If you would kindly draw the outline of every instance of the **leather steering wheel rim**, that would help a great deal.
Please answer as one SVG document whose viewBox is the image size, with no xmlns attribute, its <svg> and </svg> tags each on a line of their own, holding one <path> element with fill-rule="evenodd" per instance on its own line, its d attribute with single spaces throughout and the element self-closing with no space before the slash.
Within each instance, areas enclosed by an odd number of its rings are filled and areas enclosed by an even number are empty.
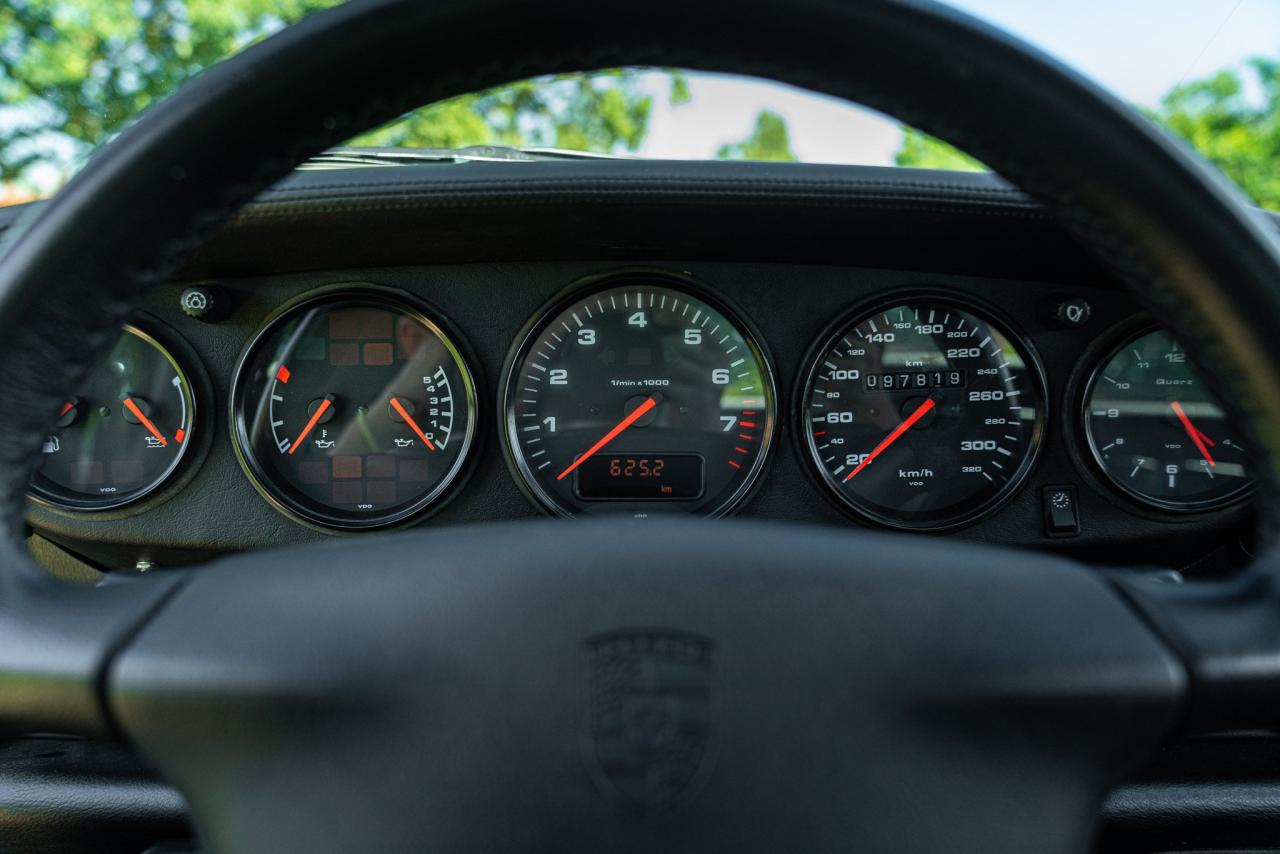
<svg viewBox="0 0 1280 854">
<path fill-rule="evenodd" d="M 0 577 L 0 720 L 9 732 L 42 726 L 132 739 L 191 793 L 199 824 L 219 848 L 244 851 L 298 837 L 307 827 L 263 815 L 229 793 L 225 776 L 204 789 L 192 768 L 221 768 L 210 755 L 183 756 L 174 709 L 202 718 L 191 696 L 255 696 L 228 727 L 227 752 L 246 762 L 245 746 L 300 713 L 299 697 L 329 698 L 359 670 L 356 661 L 315 674 L 294 653 L 263 653 L 261 677 L 296 676 L 264 694 L 291 701 L 266 713 L 241 658 L 202 657 L 194 647 L 235 627 L 235 603 L 256 594 L 247 565 L 100 591 L 65 590 L 44 579 L 24 555 L 21 536 L 25 490 L 48 414 L 109 346 L 133 304 L 242 204 L 309 155 L 426 102 L 537 74 L 624 65 L 657 65 L 758 75 L 873 106 L 965 149 L 1035 196 L 1123 279 L 1218 381 L 1255 452 L 1266 521 L 1277 519 L 1280 444 L 1280 250 L 1234 191 L 1145 119 L 1052 60 L 981 23 L 925 0 L 741 0 L 732 4 L 663 0 L 611 7 L 580 0 L 534 6 L 514 0 L 369 0 L 320 13 L 208 71 L 122 133 L 55 197 L 0 259 L 0 359 L 5 365 L 10 417 L 0 423 L 0 477 L 6 482 Z M 1210 719 L 1203 706 L 1223 693 L 1199 689 L 1185 707 L 1185 677 L 1212 687 L 1211 659 L 1251 686 L 1244 718 L 1277 693 L 1270 673 L 1236 667 L 1255 637 L 1239 631 L 1210 658 L 1200 656 L 1194 620 L 1180 631 L 1167 603 L 1145 604 L 1148 593 L 1130 584 L 1126 596 L 1150 612 L 1181 663 L 1108 587 L 1052 560 L 963 549 L 953 558 L 932 545 L 894 542 L 899 576 L 992 606 L 1027 636 L 1027 658 L 991 670 L 1004 679 L 1042 653 L 1056 662 L 1043 683 L 1013 687 L 996 680 L 956 709 L 926 685 L 890 686 L 860 648 L 837 658 L 901 703 L 915 738 L 947 727 L 920 709 L 939 702 L 972 734 L 984 729 L 967 715 L 980 708 L 1020 732 L 1013 709 L 1035 717 L 1031 696 L 1061 700 L 1050 717 L 1066 733 L 1098 739 L 1074 768 L 1078 796 L 1052 809 L 1025 792 L 1002 791 L 1060 835 L 1042 850 L 1075 850 L 1087 836 L 1089 800 L 1155 744 L 1179 716 Z M 407 585 L 476 607 L 479 583 L 532 638 L 555 638 L 578 650 L 584 628 L 698 624 L 697 608 L 664 609 L 651 594 L 687 590 L 690 603 L 723 603 L 727 614 L 763 617 L 750 602 L 724 603 L 714 585 L 751 579 L 712 571 L 700 580 L 666 567 L 647 577 L 624 565 L 594 587 L 586 565 L 610 553 L 613 528 L 584 524 L 582 551 L 568 568 L 550 563 L 559 536 L 532 535 L 540 549 L 522 570 L 499 566 L 478 581 L 442 557 L 435 576 L 419 583 L 398 568 L 377 576 L 387 593 Z M 749 546 L 725 547 L 752 568 L 784 546 L 805 551 L 823 571 L 797 573 L 797 582 L 847 605 L 866 594 L 905 614 L 923 601 L 882 573 L 860 569 L 836 583 L 843 548 L 835 538 L 725 526 L 697 535 L 723 543 L 736 536 Z M 681 822 L 735 802 L 762 810 L 756 789 L 721 792 L 718 778 L 688 812 L 663 824 L 650 812 L 591 813 L 592 827 L 566 839 L 632 846 L 723 845 Z M 498 579 L 536 579 L 529 596 L 591 588 L 597 597 L 631 591 L 638 603 L 570 611 L 564 625 L 515 612 Z M 783 812 L 814 832 L 799 835 L 815 849 L 838 848 L 851 831 L 886 847 L 890 820 L 910 817 L 886 801 L 877 820 L 833 823 L 792 800 Z M 939 810 L 972 833 L 952 850 L 1014 850 L 1029 839 L 972 820 L 939 792 Z M 770 626 L 781 640 L 807 622 L 830 629 L 843 619 L 808 599 L 810 613 L 782 604 Z M 358 634 L 358 625 L 325 605 L 338 576 L 323 566 L 300 608 Z M 1087 639 L 1050 653 L 1065 637 L 1022 619 L 1036 617 L 1066 633 L 1050 606 L 1084 619 L 1110 653 Z M 1068 707 L 1121 716 L 1105 722 L 1129 742 L 1123 750 L 1101 727 L 1072 730 L 1057 713 Z M 521 802 L 537 835 L 490 835 L 491 850 L 547 845 L 552 831 Z M 896 850 L 924 850 L 948 837 L 937 822 L 910 825 Z M 266 590 L 278 593 L 306 577 L 290 561 L 267 557 Z M 495 567 L 528 535 L 499 527 L 480 553 Z M 967 618 L 950 628 L 972 641 L 967 662 L 1003 660 Z M 730 672 L 741 627 L 721 621 L 703 651 L 719 648 Z M 429 830 L 402 805 L 395 841 L 407 848 Z M 973 569 L 970 586 L 912 567 L 932 561 Z M 1017 581 L 1016 563 L 1054 564 L 1039 591 Z M 850 772 L 842 765 L 791 780 L 807 793 Z M 408 632 L 412 622 L 385 602 L 357 598 Z M 313 735 L 364 729 L 337 711 Z M 322 823 L 313 844 L 341 851 L 342 831 Z M 433 638 L 449 650 L 475 631 L 434 614 L 457 633 Z M 544 682 L 562 686 L 577 662 L 548 665 Z M 1033 739 L 1040 757 L 1065 762 L 1062 743 Z M 739 847 L 762 849 L 780 839 L 758 827 Z M 447 821 L 431 840 L 446 847 L 466 842 Z M 1271 596 L 1270 576 L 1254 575 L 1250 602 Z M 371 806 L 357 813 L 366 832 L 386 813 Z M 375 716 L 387 710 L 364 695 L 350 707 Z M 909 767 L 940 773 L 934 753 Z M 330 792 L 311 791 L 316 803 L 338 810 Z M 762 673 L 783 666 L 756 649 Z M 672 523 L 662 532 L 693 538 L 692 528 Z M 351 546 L 314 551 L 321 564 Z M 870 636 L 890 628 L 864 613 Z M 441 535 L 444 546 L 462 548 L 460 535 Z M 832 637 L 814 630 L 809 642 L 829 645 Z M 906 725 L 878 716 L 867 727 Z M 999 685 L 1019 702 L 1001 706 Z M 901 785 L 880 761 L 867 764 Z"/>
</svg>

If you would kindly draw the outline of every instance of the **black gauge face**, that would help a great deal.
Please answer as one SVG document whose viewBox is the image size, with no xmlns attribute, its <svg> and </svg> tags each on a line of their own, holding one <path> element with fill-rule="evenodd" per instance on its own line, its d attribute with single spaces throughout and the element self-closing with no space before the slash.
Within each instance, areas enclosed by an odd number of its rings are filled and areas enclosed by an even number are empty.
<svg viewBox="0 0 1280 854">
<path fill-rule="evenodd" d="M 506 441 L 519 476 L 544 508 L 561 515 L 618 513 L 642 516 L 659 513 L 724 514 L 744 497 L 760 473 L 771 445 L 776 408 L 774 384 L 767 360 L 740 320 L 684 283 L 653 275 L 614 280 L 611 287 L 580 293 L 547 313 L 524 339 L 509 368 L 505 397 Z"/>
<path fill-rule="evenodd" d="M 815 348 L 802 403 L 803 430 L 812 460 L 826 485 L 848 506 L 882 524 L 913 529 L 938 529 L 970 522 L 1008 498 L 1024 478 L 1036 458 L 1045 417 L 1042 375 L 1029 348 L 979 311 L 945 299 L 922 298 L 916 301 L 895 302 L 858 313 Z"/>
<path fill-rule="evenodd" d="M 31 486 L 34 497 L 68 509 L 95 510 L 114 508 L 138 500 L 158 487 L 175 471 L 190 444 L 195 420 L 195 405 L 188 379 L 173 357 L 151 337 L 135 327 L 127 327 L 116 346 L 74 396 L 65 401 L 42 445 L 42 452 Z"/>
<path fill-rule="evenodd" d="M 1118 347 L 1093 374 L 1086 391 L 1084 419 L 1088 442 L 1095 459 L 1109 479 L 1123 491 L 1147 503 L 1169 509 L 1207 509 L 1239 498 L 1252 488 L 1251 461 L 1222 408 L 1188 360 L 1185 353 L 1167 331 L 1148 331 Z"/>
<path fill-rule="evenodd" d="M 461 469 L 474 434 L 476 419 L 475 383 L 457 347 L 425 313 L 391 296 L 364 291 L 322 296 L 296 306 L 271 322 L 250 346 L 242 360 L 233 390 L 234 431 L 241 456 L 254 482 L 278 505 L 316 524 L 337 529 L 364 529 L 394 524 L 420 512 L 439 499 Z"/>
</svg>

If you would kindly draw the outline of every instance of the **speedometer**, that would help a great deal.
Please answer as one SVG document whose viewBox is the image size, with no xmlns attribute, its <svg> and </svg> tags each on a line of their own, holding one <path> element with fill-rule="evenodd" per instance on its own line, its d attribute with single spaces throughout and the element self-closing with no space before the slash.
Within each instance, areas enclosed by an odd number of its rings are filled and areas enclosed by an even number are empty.
<svg viewBox="0 0 1280 854">
<path fill-rule="evenodd" d="M 802 402 L 802 429 L 811 460 L 823 483 L 845 506 L 879 523 L 895 527 L 937 530 L 970 522 L 1007 500 L 1026 476 L 1037 457 L 1045 416 L 1043 375 L 1031 349 L 989 312 L 944 297 L 922 296 L 916 299 L 897 299 L 858 311 L 838 324 L 813 350 Z"/>
<path fill-rule="evenodd" d="M 654 272 L 613 277 L 594 289 L 576 292 L 535 320 L 509 360 L 505 396 L 505 440 L 516 475 L 537 502 L 556 515 L 684 513 L 719 516 L 737 506 L 757 480 L 771 447 L 776 407 L 773 377 L 766 356 L 741 318 L 684 279 Z"/>
</svg>

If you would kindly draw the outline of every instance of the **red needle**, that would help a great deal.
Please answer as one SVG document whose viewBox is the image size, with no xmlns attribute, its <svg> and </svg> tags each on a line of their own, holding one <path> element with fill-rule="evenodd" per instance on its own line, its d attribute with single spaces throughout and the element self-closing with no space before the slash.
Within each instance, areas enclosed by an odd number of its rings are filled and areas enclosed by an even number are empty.
<svg viewBox="0 0 1280 854">
<path fill-rule="evenodd" d="M 421 440 L 427 445 L 430 450 L 435 451 L 436 447 L 412 418 L 404 406 L 398 400 L 395 396 L 390 396 L 390 405 L 404 420 L 412 429 Z"/>
<path fill-rule="evenodd" d="M 288 454 L 293 455 L 316 425 L 324 414 L 330 408 L 332 401 L 327 397 L 322 399 L 321 403 L 311 417 L 295 441 L 290 447 Z"/>
<path fill-rule="evenodd" d="M 1215 466 L 1216 464 L 1205 444 L 1206 439 L 1212 444 L 1206 435 L 1193 425 L 1179 401 L 1172 401 L 1170 405 L 1180 421 L 1185 431 L 1192 440 L 1208 465 Z"/>
<path fill-rule="evenodd" d="M 556 477 L 558 481 L 563 479 L 629 427 L 646 413 L 657 405 L 657 401 L 652 395 L 614 427 L 590 448 Z"/>
<path fill-rule="evenodd" d="M 934 408 L 935 404 L 932 398 L 928 398 L 900 424 L 869 454 L 863 460 L 859 465 L 844 478 L 844 483 L 854 477 L 879 455 L 890 446 L 926 414 Z"/>
<path fill-rule="evenodd" d="M 147 417 L 130 397 L 125 397 L 123 400 L 124 405 L 155 438 L 160 442 L 162 446 L 167 446 L 167 440 Z"/>
</svg>

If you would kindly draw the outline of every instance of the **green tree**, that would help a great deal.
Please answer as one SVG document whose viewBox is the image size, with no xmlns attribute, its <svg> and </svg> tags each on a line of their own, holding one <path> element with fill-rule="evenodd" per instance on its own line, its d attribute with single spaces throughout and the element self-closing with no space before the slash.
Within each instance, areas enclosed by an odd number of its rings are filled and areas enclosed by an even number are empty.
<svg viewBox="0 0 1280 854">
<path fill-rule="evenodd" d="M 1173 88 L 1161 101 L 1157 109 L 1144 111 L 1150 118 L 1185 141 L 1216 166 L 1260 206 L 1280 211 L 1280 61 L 1256 58 L 1246 63 L 1244 71 L 1226 70 Z M 946 143 L 904 126 L 902 143 L 894 158 L 897 165 L 929 168 L 983 170 L 984 165 Z"/>
<path fill-rule="evenodd" d="M 455 147 L 480 144 L 551 147 L 600 153 L 635 152 L 647 135 L 653 102 L 640 85 L 640 72 L 634 69 L 615 69 L 589 74 L 567 74 L 522 81 L 430 105 L 407 114 L 385 126 L 357 137 L 351 144 L 424 147 Z M 671 101 L 676 104 L 688 98 L 684 75 L 670 70 Z"/>
<path fill-rule="evenodd" d="M 67 151 L 75 161 L 120 131 L 135 116 L 205 68 L 318 9 L 334 5 L 342 0 L 0 0 L 0 183 L 27 180 L 38 165 L 54 166 L 66 175 L 74 164 L 66 162 Z M 636 150 L 647 133 L 653 99 L 642 90 L 641 72 L 629 69 L 524 81 L 425 107 L 355 140 L 361 144 L 453 147 L 477 144 L 538 145 L 609 153 Z M 668 72 L 673 105 L 689 100 L 687 80 L 677 72 Z"/>
<path fill-rule="evenodd" d="M 1225 70 L 1206 78 L 1175 87 L 1149 115 L 1192 146 L 1213 163 L 1263 207 L 1280 210 L 1280 61 L 1256 58 L 1248 61 L 1244 72 Z M 1248 76 L 1255 83 L 1258 97 L 1250 98 L 1246 93 Z"/>
<path fill-rule="evenodd" d="M 941 140 L 904 125 L 902 142 L 894 158 L 897 166 L 964 171 L 987 171 L 987 167 L 975 159 Z"/>
<path fill-rule="evenodd" d="M 50 136 L 59 137 L 79 154 L 107 139 L 138 113 L 211 64 L 320 7 L 334 4 L 337 0 L 43 0 L 3 0 L 0 11 L 0 181 L 21 178 L 36 164 L 50 161 Z"/>
<path fill-rule="evenodd" d="M 792 162 L 799 160 L 791 148 L 789 133 L 785 119 L 776 113 L 766 110 L 758 113 L 752 132 L 744 139 L 739 142 L 721 146 L 716 153 L 716 159 L 727 160 L 773 161 Z"/>
</svg>

